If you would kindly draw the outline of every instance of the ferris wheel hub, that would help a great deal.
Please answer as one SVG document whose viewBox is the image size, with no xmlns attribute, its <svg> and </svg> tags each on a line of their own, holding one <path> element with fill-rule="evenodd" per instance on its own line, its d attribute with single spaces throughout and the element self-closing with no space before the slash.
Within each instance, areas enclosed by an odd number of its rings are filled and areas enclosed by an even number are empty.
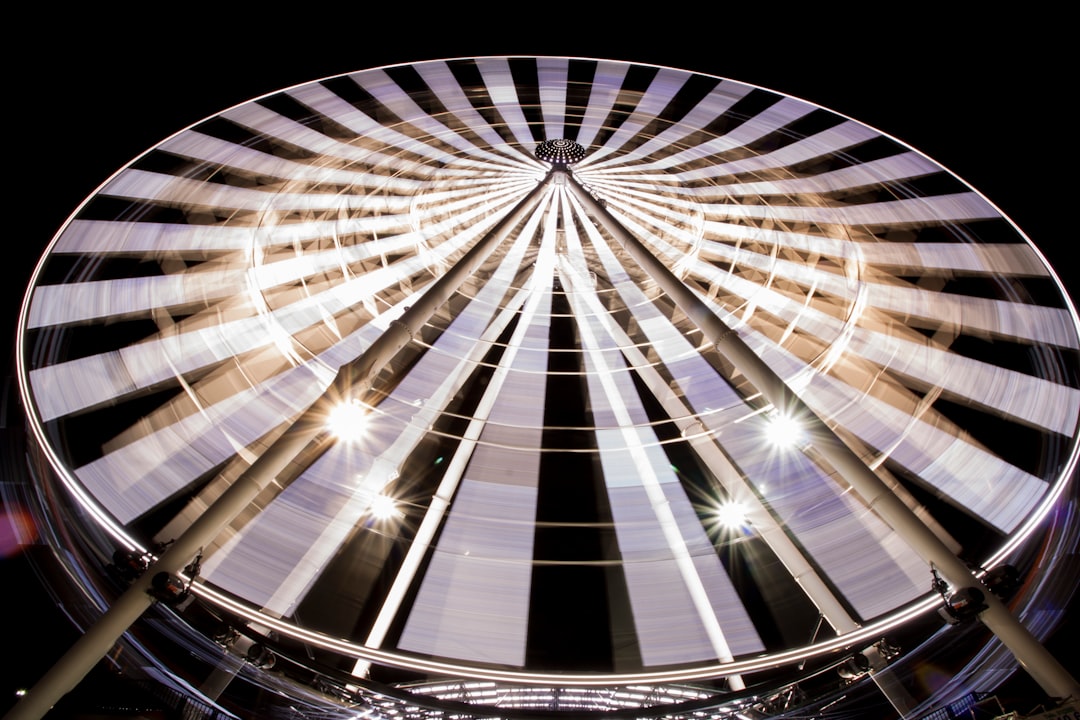
<svg viewBox="0 0 1080 720">
<path fill-rule="evenodd" d="M 545 140 L 536 148 L 535 153 L 537 158 L 554 166 L 565 167 L 573 164 L 584 158 L 586 152 L 584 147 L 575 141 L 559 138 L 561 139 Z"/>
</svg>

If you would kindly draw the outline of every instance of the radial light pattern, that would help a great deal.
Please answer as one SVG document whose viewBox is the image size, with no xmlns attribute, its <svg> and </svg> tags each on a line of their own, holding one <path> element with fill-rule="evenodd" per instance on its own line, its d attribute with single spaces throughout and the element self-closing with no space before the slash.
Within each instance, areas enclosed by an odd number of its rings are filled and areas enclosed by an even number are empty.
<svg viewBox="0 0 1080 720">
<path fill-rule="evenodd" d="M 305 84 L 234 107 L 165 140 L 112 177 L 69 221 L 48 249 L 26 298 L 20 344 L 23 390 L 42 448 L 62 475 L 138 545 L 175 538 L 369 346 L 541 182 L 540 200 L 358 399 L 366 413 L 358 438 L 331 436 L 298 458 L 204 552 L 201 586 L 282 624 L 385 653 L 396 673 L 429 659 L 473 671 L 504 667 L 525 673 L 640 674 L 712 667 L 804 646 L 822 615 L 835 636 L 882 619 L 927 595 L 930 570 L 814 452 L 811 441 L 779 446 L 766 440 L 775 411 L 584 208 L 588 193 L 663 261 L 956 550 L 983 559 L 1025 527 L 1074 461 L 1079 406 L 1076 313 L 1039 253 L 993 205 L 938 164 L 881 132 L 807 102 L 730 80 L 659 67 L 589 59 L 500 57 L 426 62 L 368 70 Z M 586 151 L 570 171 L 551 171 L 536 149 L 562 139 Z M 358 674 L 384 672 L 361 654 L 335 662 Z M 720 522 L 719 509 L 738 506 L 743 520 Z"/>
</svg>

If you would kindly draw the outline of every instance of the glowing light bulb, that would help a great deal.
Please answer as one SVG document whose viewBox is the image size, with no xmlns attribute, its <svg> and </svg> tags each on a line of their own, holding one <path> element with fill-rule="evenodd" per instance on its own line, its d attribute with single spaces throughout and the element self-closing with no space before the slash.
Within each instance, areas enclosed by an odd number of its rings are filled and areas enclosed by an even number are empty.
<svg viewBox="0 0 1080 720">
<path fill-rule="evenodd" d="M 329 414 L 327 421 L 327 427 L 331 433 L 340 439 L 349 442 L 359 440 L 363 435 L 366 426 L 367 414 L 358 400 L 350 400 L 337 405 Z"/>
<path fill-rule="evenodd" d="M 715 511 L 715 516 L 719 524 L 724 527 L 732 530 L 741 528 L 749 524 L 746 512 L 746 508 L 743 504 L 736 501 L 726 501 L 717 507 Z"/>
<path fill-rule="evenodd" d="M 397 506 L 395 500 L 388 496 L 380 494 L 374 497 L 371 502 L 369 509 L 371 516 L 382 521 L 398 515 Z"/>
<path fill-rule="evenodd" d="M 766 437 L 771 444 L 778 447 L 787 448 L 794 447 L 803 442 L 805 436 L 802 424 L 796 419 L 788 415 L 779 413 L 768 418 L 766 426 Z"/>
</svg>

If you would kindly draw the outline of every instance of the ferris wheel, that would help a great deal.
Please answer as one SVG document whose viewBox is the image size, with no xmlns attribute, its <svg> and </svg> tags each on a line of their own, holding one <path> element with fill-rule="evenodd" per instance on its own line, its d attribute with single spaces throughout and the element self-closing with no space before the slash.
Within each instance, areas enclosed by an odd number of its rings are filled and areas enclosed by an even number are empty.
<svg viewBox="0 0 1080 720">
<path fill-rule="evenodd" d="M 735 81 L 670 68 L 583 58 L 485 57 L 381 67 L 303 84 L 235 106 L 161 142 L 111 177 L 71 217 L 49 246 L 26 293 L 18 338 L 19 381 L 37 449 L 109 542 L 139 557 L 183 535 L 268 453 L 278 458 L 272 478 L 202 546 L 192 593 L 220 614 L 263 628 L 358 681 L 430 688 L 448 678 L 541 687 L 703 686 L 732 695 L 776 680 L 775 670 L 872 643 L 942 601 L 930 591 L 933 569 L 821 449 L 807 416 L 827 427 L 954 554 L 989 569 L 1014 553 L 1060 495 L 1076 464 L 1080 393 L 1077 313 L 1042 254 L 992 203 L 943 167 L 893 137 L 812 103 Z M 721 345 L 730 338 L 753 353 L 800 403 L 790 414 Z M 711 336 L 683 296 L 721 323 L 726 334 Z"/>
</svg>

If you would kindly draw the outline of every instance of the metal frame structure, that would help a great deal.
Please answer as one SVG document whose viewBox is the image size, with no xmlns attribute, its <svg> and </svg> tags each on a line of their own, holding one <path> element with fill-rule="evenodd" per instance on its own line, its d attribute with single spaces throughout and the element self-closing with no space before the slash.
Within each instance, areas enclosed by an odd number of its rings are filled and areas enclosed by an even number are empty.
<svg viewBox="0 0 1080 720">
<path fill-rule="evenodd" d="M 397 65 L 309 83 L 237 106 L 169 138 L 110 179 L 65 225 L 42 260 L 26 298 L 19 338 L 21 388 L 39 450 L 117 543 L 141 554 L 153 541 L 172 544 L 43 684 L 70 686 L 149 604 L 153 577 L 202 561 L 193 591 L 203 600 L 350 662 L 357 680 L 401 673 L 554 686 L 616 686 L 714 680 L 721 696 L 755 687 L 754 673 L 873 643 L 892 626 L 940 602 L 929 590 L 932 564 L 956 590 L 979 582 L 957 553 L 986 568 L 1006 559 L 1059 497 L 1077 461 L 1077 313 L 1038 250 L 990 203 L 942 167 L 891 137 L 804 101 L 735 82 L 667 68 L 572 58 L 477 58 Z M 1076 694 L 1076 683 L 988 593 L 983 618 L 1054 697 Z M 550 169 L 531 154 L 542 141 L 565 138 L 589 150 L 570 172 Z M 326 429 L 333 408 L 343 402 L 364 411 L 362 435 L 352 441 Z M 774 446 L 763 439 L 782 419 L 802 426 L 792 446 Z M 821 616 L 834 634 L 809 646 L 789 639 Z M 1007 447 L 1009 433 L 1037 441 L 1037 452 Z M 558 622 L 573 641 L 552 637 Z"/>
</svg>

